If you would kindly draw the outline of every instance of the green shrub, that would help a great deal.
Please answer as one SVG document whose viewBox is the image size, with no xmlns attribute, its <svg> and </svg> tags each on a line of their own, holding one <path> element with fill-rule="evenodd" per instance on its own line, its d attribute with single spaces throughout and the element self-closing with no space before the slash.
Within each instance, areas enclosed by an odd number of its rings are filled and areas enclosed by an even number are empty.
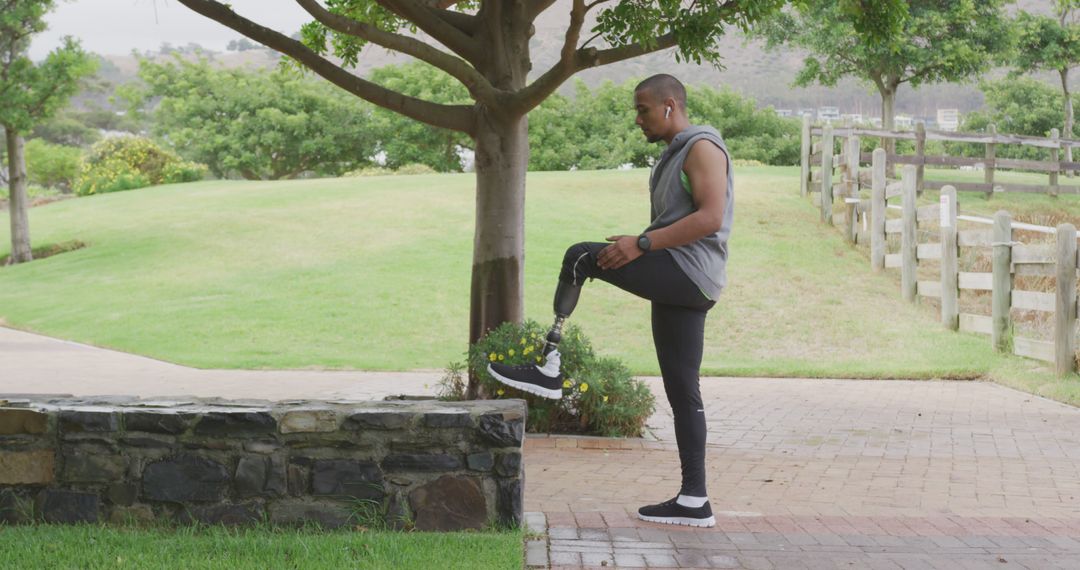
<svg viewBox="0 0 1080 570">
<path fill-rule="evenodd" d="M 65 191 L 70 191 L 78 174 L 80 166 L 82 151 L 78 148 L 52 144 L 40 139 L 32 139 L 25 144 L 26 169 L 30 182 L 47 188 L 55 188 Z"/>
<path fill-rule="evenodd" d="M 403 175 L 433 174 L 438 171 L 427 165 L 418 163 L 410 163 L 402 166 L 395 171 L 396 174 Z"/>
<path fill-rule="evenodd" d="M 655 398 L 644 383 L 633 378 L 628 369 L 616 359 L 597 357 L 589 341 L 576 325 L 569 325 L 564 331 L 563 339 L 559 346 L 564 384 L 564 397 L 556 401 L 524 393 L 505 386 L 492 379 L 486 369 L 490 361 L 512 365 L 541 363 L 546 329 L 534 321 L 529 320 L 522 324 L 504 323 L 486 335 L 470 348 L 468 368 L 480 381 L 482 395 L 495 398 L 513 397 L 526 399 L 529 404 L 528 430 L 535 432 L 560 432 L 583 433 L 620 437 L 632 437 L 641 435 L 645 422 L 655 409 Z M 452 399 L 464 398 L 463 366 L 451 365 L 442 382 L 442 397 Z"/>
<path fill-rule="evenodd" d="M 75 191 L 80 195 L 87 195 L 134 189 L 157 184 L 196 181 L 202 178 L 207 170 L 203 165 L 183 161 L 176 155 L 163 149 L 146 137 L 124 136 L 106 139 L 94 145 L 82 165 Z"/>
</svg>

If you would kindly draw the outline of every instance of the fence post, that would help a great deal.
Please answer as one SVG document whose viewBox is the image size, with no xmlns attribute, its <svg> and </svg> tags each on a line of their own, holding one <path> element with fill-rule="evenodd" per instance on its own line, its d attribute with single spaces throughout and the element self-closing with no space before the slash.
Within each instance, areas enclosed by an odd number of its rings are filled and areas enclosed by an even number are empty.
<svg viewBox="0 0 1080 570">
<path fill-rule="evenodd" d="M 915 126 L 915 133 L 916 137 L 915 148 L 915 152 L 917 160 L 916 181 L 917 195 L 922 196 L 924 189 L 924 172 L 925 150 L 925 142 L 926 138 L 925 125 L 924 121 L 918 121 Z"/>
<path fill-rule="evenodd" d="M 1060 148 L 1060 134 L 1059 129 L 1055 128 L 1051 130 L 1050 136 L 1051 140 L 1055 141 L 1058 145 L 1050 150 L 1051 158 L 1051 162 L 1057 163 L 1058 170 L 1051 171 L 1049 174 L 1049 187 L 1048 192 L 1051 197 L 1057 197 L 1059 193 Z"/>
<path fill-rule="evenodd" d="M 872 185 L 870 237 L 871 245 L 871 266 L 873 271 L 878 272 L 884 269 L 884 262 L 886 250 L 886 236 L 885 232 L 886 206 L 885 192 L 886 180 L 885 172 L 887 157 L 886 151 L 880 147 L 873 150 L 872 161 Z"/>
<path fill-rule="evenodd" d="M 958 212 L 957 192 L 954 186 L 948 185 L 942 188 L 940 195 L 940 242 L 942 251 L 940 263 L 941 277 L 941 316 L 943 325 L 952 330 L 959 330 L 959 315 L 958 304 L 959 300 L 958 277 L 958 242 L 957 216 Z"/>
<path fill-rule="evenodd" d="M 992 343 L 995 350 L 999 352 L 1005 352 L 1011 343 L 1011 302 L 1012 284 L 1011 261 L 1012 239 L 1011 216 L 1007 211 L 999 210 L 994 217 L 993 241 L 992 306 Z"/>
<path fill-rule="evenodd" d="M 917 246 L 916 167 L 912 165 L 905 165 L 902 171 L 903 207 L 903 222 L 901 254 L 902 258 L 901 275 L 901 286 L 903 299 L 910 302 L 916 302 L 917 282 Z"/>
<path fill-rule="evenodd" d="M 1057 261 L 1055 323 L 1055 363 L 1058 376 L 1064 376 L 1075 371 L 1076 367 L 1075 353 L 1076 349 L 1075 326 L 1077 315 L 1077 297 L 1076 293 L 1077 279 L 1077 239 L 1076 228 L 1071 224 L 1062 224 L 1057 226 Z"/>
<path fill-rule="evenodd" d="M 984 166 L 984 183 L 989 186 L 986 195 L 987 199 L 992 198 L 994 181 L 996 154 L 996 145 L 993 143 L 987 143 L 986 146 Z M 987 125 L 987 133 L 992 137 L 996 136 L 997 130 L 994 124 Z"/>
<path fill-rule="evenodd" d="M 807 115 L 803 115 L 802 120 L 802 135 L 801 158 L 801 174 L 800 195 L 804 198 L 808 195 L 810 180 L 810 157 L 812 153 L 811 118 Z"/>
<path fill-rule="evenodd" d="M 823 129 L 822 152 L 822 185 L 820 205 L 821 211 L 821 221 L 829 225 L 833 225 L 832 214 L 832 203 L 833 199 L 832 188 L 834 143 L 833 134 L 833 130 L 831 124 L 826 124 Z"/>
<path fill-rule="evenodd" d="M 848 183 L 847 192 L 847 197 L 858 200 L 859 196 L 859 166 L 861 149 L 859 137 L 853 134 L 847 140 L 847 150 L 846 154 Z M 855 243 L 858 230 L 858 220 L 859 210 L 857 202 L 846 202 L 846 211 L 847 217 L 846 232 L 849 243 Z"/>
</svg>

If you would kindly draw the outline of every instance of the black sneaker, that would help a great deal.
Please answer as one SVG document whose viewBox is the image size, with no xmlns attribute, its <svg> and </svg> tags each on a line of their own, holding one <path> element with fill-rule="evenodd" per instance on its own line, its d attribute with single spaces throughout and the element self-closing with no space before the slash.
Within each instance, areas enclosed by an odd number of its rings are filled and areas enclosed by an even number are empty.
<svg viewBox="0 0 1080 570">
<path fill-rule="evenodd" d="M 548 354 L 543 367 L 536 365 L 509 366 L 497 363 L 488 364 L 488 371 L 493 378 L 508 386 L 528 393 L 551 399 L 558 399 L 562 397 L 563 376 L 560 371 L 560 356 L 557 349 Z"/>
<path fill-rule="evenodd" d="M 649 505 L 638 509 L 639 518 L 646 521 L 667 524 L 682 525 L 696 527 L 715 527 L 715 519 L 712 513 L 710 504 L 706 501 L 701 507 L 696 508 L 684 506 L 677 503 L 677 498 L 654 505 Z"/>
</svg>

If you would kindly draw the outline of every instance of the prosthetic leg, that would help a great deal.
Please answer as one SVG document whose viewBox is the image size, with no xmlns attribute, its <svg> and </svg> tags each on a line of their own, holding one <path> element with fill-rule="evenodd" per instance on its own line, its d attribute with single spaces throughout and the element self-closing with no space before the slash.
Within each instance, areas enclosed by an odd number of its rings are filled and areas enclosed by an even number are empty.
<svg viewBox="0 0 1080 570">
<path fill-rule="evenodd" d="M 560 281 L 557 287 L 554 303 L 555 320 L 545 339 L 544 356 L 543 365 L 532 365 L 510 366 L 499 363 L 488 364 L 488 371 L 491 376 L 503 384 L 528 393 L 552 399 L 562 398 L 561 356 L 557 348 L 562 338 L 562 327 L 565 320 L 574 311 L 580 295 L 581 287 Z"/>
</svg>

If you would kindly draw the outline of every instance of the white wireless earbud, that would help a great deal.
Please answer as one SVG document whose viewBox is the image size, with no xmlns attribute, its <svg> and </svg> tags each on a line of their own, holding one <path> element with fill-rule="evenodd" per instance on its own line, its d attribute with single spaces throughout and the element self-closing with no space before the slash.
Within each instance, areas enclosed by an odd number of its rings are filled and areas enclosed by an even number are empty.
<svg viewBox="0 0 1080 570">
<path fill-rule="evenodd" d="M 672 109 L 669 105 L 667 108 L 666 106 L 665 119 L 668 119 L 671 113 Z"/>
</svg>

